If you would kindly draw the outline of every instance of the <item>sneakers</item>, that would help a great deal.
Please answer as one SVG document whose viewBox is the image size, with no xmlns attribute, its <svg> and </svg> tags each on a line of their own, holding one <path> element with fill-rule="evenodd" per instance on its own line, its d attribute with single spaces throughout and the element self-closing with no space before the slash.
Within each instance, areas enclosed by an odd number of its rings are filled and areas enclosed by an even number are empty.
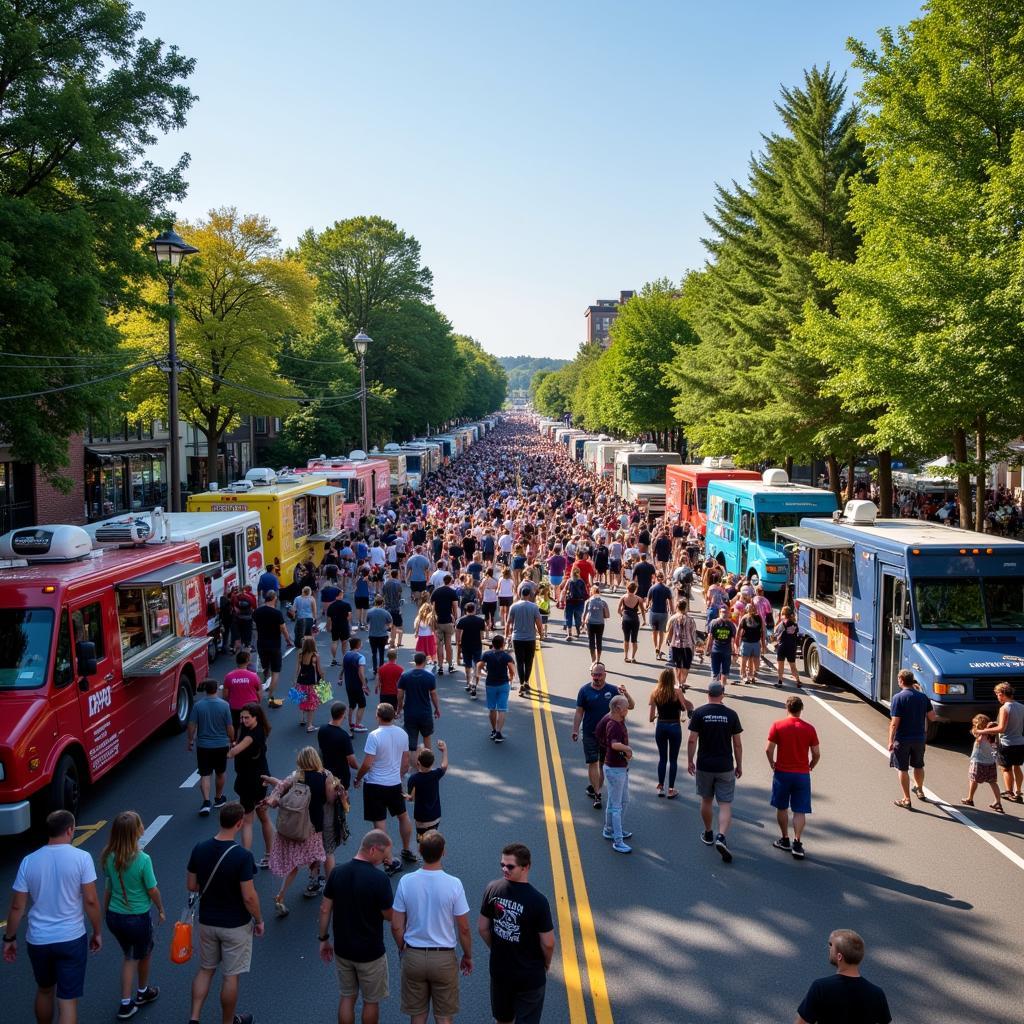
<svg viewBox="0 0 1024 1024">
<path fill-rule="evenodd" d="M 728 847 L 724 834 L 718 834 L 715 839 L 714 846 L 718 851 L 722 858 L 723 862 L 730 863 L 733 858 L 731 852 Z"/>
<path fill-rule="evenodd" d="M 403 861 L 411 863 L 418 863 L 418 857 L 414 852 L 408 849 L 403 849 L 401 852 L 401 857 Z"/>
<path fill-rule="evenodd" d="M 493 729 L 490 732 L 490 737 L 489 737 L 491 741 L 495 741 L 494 740 L 497 734 L 497 730 Z"/>
<path fill-rule="evenodd" d="M 314 898 L 320 895 L 321 891 L 321 885 L 320 881 L 311 879 L 305 888 L 303 894 L 304 898 Z"/>
<path fill-rule="evenodd" d="M 470 697 L 474 700 L 478 699 L 478 694 L 476 685 L 470 689 L 469 693 Z"/>
<path fill-rule="evenodd" d="M 803 859 L 805 855 L 803 844 L 801 840 L 794 840 L 791 848 L 792 856 L 796 859 Z"/>
<path fill-rule="evenodd" d="M 712 830 L 705 830 L 700 835 L 700 839 L 705 845 L 712 846 L 714 845 L 714 836 Z"/>
<path fill-rule="evenodd" d="M 773 847 L 784 852 L 792 852 L 791 840 L 787 837 L 780 837 L 773 842 Z"/>
<path fill-rule="evenodd" d="M 495 743 L 503 743 L 505 739 L 502 733 L 498 731 L 493 738 Z"/>
<path fill-rule="evenodd" d="M 133 1018 L 138 1011 L 138 1006 L 133 1002 L 125 1003 L 121 1002 L 116 1015 L 116 1020 L 127 1020 Z"/>
<path fill-rule="evenodd" d="M 357 733 L 364 733 L 368 732 L 367 727 L 360 725 L 356 725 L 352 727 L 352 732 Z"/>
<path fill-rule="evenodd" d="M 592 784 L 588 784 L 586 788 L 586 795 L 592 799 L 596 797 L 596 793 Z"/>
<path fill-rule="evenodd" d="M 613 840 L 614 836 L 612 833 L 602 829 L 602 837 L 607 840 Z M 628 831 L 624 831 L 622 835 L 622 839 L 628 839 L 633 837 L 633 833 Z"/>
<path fill-rule="evenodd" d="M 213 808 L 220 808 L 224 806 L 227 802 L 226 796 L 222 795 L 215 798 L 213 802 Z"/>
<path fill-rule="evenodd" d="M 134 999 L 135 1005 L 145 1005 L 153 1002 L 158 998 L 160 990 L 156 987 L 148 986 L 145 990 L 137 990 Z"/>
<path fill-rule="evenodd" d="M 205 817 L 209 816 L 211 812 L 211 802 L 207 800 L 203 801 L 199 810 L 199 815 Z"/>
<path fill-rule="evenodd" d="M 620 841 L 613 842 L 612 849 L 616 852 L 622 854 L 628 854 L 632 852 L 632 848 L 624 842 Z"/>
<path fill-rule="evenodd" d="M 601 810 L 603 806 L 602 801 L 601 794 L 597 792 L 593 801 L 593 805 L 594 809 Z"/>
<path fill-rule="evenodd" d="M 252 1013 L 243 1013 L 241 1014 L 235 1014 L 233 1018 L 232 1024 L 255 1024 L 255 1019 Z"/>
<path fill-rule="evenodd" d="M 404 868 L 401 860 L 396 858 L 383 868 L 386 875 L 391 876 L 399 872 Z"/>
</svg>

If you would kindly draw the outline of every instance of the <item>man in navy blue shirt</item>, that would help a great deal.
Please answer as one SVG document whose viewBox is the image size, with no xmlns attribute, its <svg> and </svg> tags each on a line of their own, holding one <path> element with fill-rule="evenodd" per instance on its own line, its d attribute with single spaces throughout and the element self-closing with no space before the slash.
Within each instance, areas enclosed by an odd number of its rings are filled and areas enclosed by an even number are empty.
<svg viewBox="0 0 1024 1024">
<path fill-rule="evenodd" d="M 893 698 L 890 705 L 889 749 L 891 753 L 890 766 L 897 770 L 902 797 L 894 803 L 898 807 L 911 808 L 911 790 L 908 769 L 914 769 L 914 783 L 913 792 L 920 800 L 926 800 L 924 789 L 924 756 L 926 743 L 927 723 L 935 721 L 937 717 L 929 697 L 918 689 L 913 672 L 904 668 L 898 675 L 900 690 Z"/>
<path fill-rule="evenodd" d="M 271 570 L 269 566 L 266 566 L 257 583 L 257 593 L 260 600 L 265 602 L 267 593 L 272 591 L 279 595 L 280 587 L 280 582 L 275 573 Z"/>
<path fill-rule="evenodd" d="M 431 737 L 434 729 L 434 720 L 440 718 L 441 713 L 436 688 L 436 680 L 432 672 L 425 670 L 426 654 L 418 650 L 414 656 L 414 668 L 403 673 L 398 682 L 398 714 L 404 713 L 404 725 L 409 741 L 409 751 L 415 751 L 418 747 L 418 737 L 422 736 L 425 748 L 432 749 Z"/>
<path fill-rule="evenodd" d="M 602 661 L 593 662 L 591 670 L 591 681 L 580 688 L 577 698 L 577 705 L 572 728 L 572 741 L 577 742 L 581 736 L 590 782 L 587 788 L 587 794 L 593 801 L 593 806 L 599 810 L 602 806 L 601 792 L 604 782 L 604 776 L 600 746 L 595 734 L 596 726 L 608 712 L 611 699 L 620 694 L 627 698 L 630 711 L 636 705 L 624 686 L 615 686 L 606 683 L 606 669 Z"/>
</svg>

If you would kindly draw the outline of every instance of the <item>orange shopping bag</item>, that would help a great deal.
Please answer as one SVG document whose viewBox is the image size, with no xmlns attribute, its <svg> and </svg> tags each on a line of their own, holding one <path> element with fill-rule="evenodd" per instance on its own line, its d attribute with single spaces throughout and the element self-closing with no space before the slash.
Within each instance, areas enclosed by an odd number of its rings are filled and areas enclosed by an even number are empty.
<svg viewBox="0 0 1024 1024">
<path fill-rule="evenodd" d="M 193 954 L 193 934 L 194 900 L 190 899 L 180 918 L 174 925 L 170 948 L 170 959 L 173 964 L 184 964 L 189 962 Z"/>
</svg>

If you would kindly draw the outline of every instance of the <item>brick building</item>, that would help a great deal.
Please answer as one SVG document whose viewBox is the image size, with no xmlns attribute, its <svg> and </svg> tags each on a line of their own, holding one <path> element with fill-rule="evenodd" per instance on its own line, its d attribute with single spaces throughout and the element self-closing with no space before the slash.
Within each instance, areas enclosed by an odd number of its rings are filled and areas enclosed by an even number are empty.
<svg viewBox="0 0 1024 1024">
<path fill-rule="evenodd" d="M 620 291 L 619 299 L 598 299 L 595 304 L 587 307 L 584 314 L 586 322 L 586 344 L 597 342 L 607 349 L 609 342 L 609 333 L 611 325 L 618 314 L 620 307 L 634 295 L 634 291 L 630 290 Z"/>
</svg>

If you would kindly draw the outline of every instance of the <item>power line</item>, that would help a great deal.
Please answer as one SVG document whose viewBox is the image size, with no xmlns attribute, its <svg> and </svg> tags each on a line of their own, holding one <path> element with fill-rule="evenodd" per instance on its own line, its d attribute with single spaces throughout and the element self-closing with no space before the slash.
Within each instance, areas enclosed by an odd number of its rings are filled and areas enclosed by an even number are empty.
<svg viewBox="0 0 1024 1024">
<path fill-rule="evenodd" d="M 24 353 L 5 351 L 0 351 L 0 357 L 30 360 L 32 364 L 10 364 L 14 366 L 23 365 L 28 368 L 35 363 L 45 364 L 57 362 L 78 365 L 92 365 L 113 362 L 123 358 L 123 353 L 112 353 L 107 356 L 80 356 L 47 354 L 43 353 Z"/>
<path fill-rule="evenodd" d="M 361 396 L 359 391 L 340 396 L 336 395 L 317 396 L 313 395 L 285 395 L 271 393 L 242 384 L 206 370 L 190 362 L 181 360 L 181 364 L 196 373 L 206 378 L 243 392 L 277 401 L 288 401 L 298 403 L 317 402 L 321 404 L 345 404 L 350 401 L 356 400 Z"/>
<path fill-rule="evenodd" d="M 101 377 L 66 385 L 42 390 L 34 392 L 15 395 L 0 395 L 0 401 L 13 401 L 40 397 L 98 384 L 117 378 L 130 375 L 155 364 L 157 360 L 149 360 L 143 363 Z"/>
<path fill-rule="evenodd" d="M 293 355 L 290 353 L 280 352 L 281 358 L 314 365 L 335 366 L 352 366 L 352 362 L 345 360 L 335 360 L 331 361 L 323 360 L 313 360 Z"/>
</svg>

